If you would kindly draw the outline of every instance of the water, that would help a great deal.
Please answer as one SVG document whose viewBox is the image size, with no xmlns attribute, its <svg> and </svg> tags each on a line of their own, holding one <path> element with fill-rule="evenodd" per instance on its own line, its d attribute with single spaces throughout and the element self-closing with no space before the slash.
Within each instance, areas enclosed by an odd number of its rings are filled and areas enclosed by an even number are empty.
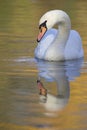
<svg viewBox="0 0 87 130">
<path fill-rule="evenodd" d="M 0 2 L 0 62 L 0 106 L 0 130 L 43 130 L 87 130 L 87 35 L 86 37 L 87 31 L 87 16 L 86 18 L 87 10 L 87 4 L 86 0 L 73 1 L 73 0 L 66 0 L 57 1 L 59 0 L 50 1 L 46 0 L 42 1 L 40 0 L 20 1 L 22 0 L 16 1 L 11 0 L 5 1 Z M 84 60 L 82 59 L 76 61 L 62 62 L 57 63 L 53 62 L 49 63 L 50 62 L 37 61 L 34 57 L 34 50 L 37 45 L 36 40 L 38 32 L 38 23 L 39 19 L 43 13 L 52 9 L 61 9 L 66 11 L 69 15 L 71 19 L 72 23 L 72 28 L 79 31 L 83 41 L 83 46 L 85 55 Z M 44 86 L 47 90 L 47 98 L 40 95 L 39 94 L 39 90 L 37 86 L 37 79 L 40 78 Z M 44 97 L 46 101 L 44 103 Z"/>
</svg>

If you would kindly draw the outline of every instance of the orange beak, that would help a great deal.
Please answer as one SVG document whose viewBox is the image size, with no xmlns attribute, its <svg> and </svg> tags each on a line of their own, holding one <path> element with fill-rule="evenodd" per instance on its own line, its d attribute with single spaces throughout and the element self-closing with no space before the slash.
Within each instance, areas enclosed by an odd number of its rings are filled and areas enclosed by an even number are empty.
<svg viewBox="0 0 87 130">
<path fill-rule="evenodd" d="M 47 30 L 47 28 L 42 26 L 40 29 L 40 31 L 37 38 L 37 42 L 40 42 Z"/>
<path fill-rule="evenodd" d="M 42 95 L 47 96 L 47 89 L 44 88 L 43 83 L 39 80 L 37 80 L 37 85 L 40 92 L 39 94 Z"/>
</svg>

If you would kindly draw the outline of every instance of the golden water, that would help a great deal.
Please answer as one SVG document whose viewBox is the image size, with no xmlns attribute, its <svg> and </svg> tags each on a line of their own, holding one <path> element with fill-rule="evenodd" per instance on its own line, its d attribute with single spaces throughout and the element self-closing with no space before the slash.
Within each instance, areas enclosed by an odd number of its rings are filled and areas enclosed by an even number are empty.
<svg viewBox="0 0 87 130">
<path fill-rule="evenodd" d="M 86 37 L 87 31 L 87 0 L 55 0 L 51 1 L 47 0 L 14 0 L 16 1 L 11 0 L 7 1 L 0 1 L 0 62 L 0 119 L 0 130 L 75 130 L 87 130 L 87 35 Z M 85 54 L 83 63 L 73 61 L 66 65 L 60 62 L 58 66 L 51 64 L 48 69 L 50 73 L 50 66 L 52 70 L 51 74 L 58 72 L 59 76 L 57 74 L 60 84 L 62 79 L 62 84 L 67 88 L 65 92 L 65 89 L 64 90 L 63 95 L 69 92 L 69 96 L 67 98 L 67 102 L 62 109 L 58 109 L 58 111 L 54 112 L 50 109 L 50 111 L 46 110 L 44 104 L 40 102 L 37 85 L 36 81 L 41 71 L 42 73 L 46 71 L 45 67 L 46 67 L 45 63 L 40 63 L 40 65 L 35 61 L 34 56 L 34 50 L 37 45 L 36 40 L 38 32 L 38 23 L 39 19 L 43 13 L 52 9 L 61 9 L 67 12 L 71 19 L 72 25 L 72 29 L 76 29 L 80 34 L 82 38 L 83 43 L 84 53 Z M 41 78 L 44 85 L 47 89 L 49 93 L 53 95 L 57 95 L 57 83 L 55 80 L 52 82 L 48 81 L 43 78 Z M 67 79 L 66 73 L 68 73 L 68 78 L 72 74 L 73 80 Z M 60 78 L 61 72 L 63 77 Z M 66 84 L 69 84 L 68 88 Z"/>
</svg>

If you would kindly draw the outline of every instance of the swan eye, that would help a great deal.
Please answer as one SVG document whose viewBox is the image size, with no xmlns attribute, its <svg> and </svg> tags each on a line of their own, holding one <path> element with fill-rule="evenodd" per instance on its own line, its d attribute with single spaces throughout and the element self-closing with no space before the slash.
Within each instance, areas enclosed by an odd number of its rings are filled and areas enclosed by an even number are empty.
<svg viewBox="0 0 87 130">
<path fill-rule="evenodd" d="M 47 30 L 47 25 L 46 27 L 47 20 L 45 20 L 41 25 L 40 23 L 39 29 L 41 29 L 41 27 L 45 27 Z"/>
</svg>

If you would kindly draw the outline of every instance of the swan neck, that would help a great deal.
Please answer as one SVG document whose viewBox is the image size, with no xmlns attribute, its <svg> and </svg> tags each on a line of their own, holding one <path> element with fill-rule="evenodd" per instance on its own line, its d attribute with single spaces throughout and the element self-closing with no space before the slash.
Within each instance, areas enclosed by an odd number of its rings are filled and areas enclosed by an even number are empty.
<svg viewBox="0 0 87 130">
<path fill-rule="evenodd" d="M 58 26 L 58 31 L 57 35 L 55 39 L 55 42 L 59 43 L 57 44 L 62 44 L 60 43 L 65 44 L 67 42 L 71 28 L 71 22 L 69 16 L 67 14 L 63 13 L 63 15 L 62 13 L 60 17 L 58 14 L 55 20 L 55 24 L 59 25 Z"/>
<path fill-rule="evenodd" d="M 68 27 L 65 25 L 59 25 L 58 27 L 58 31 L 57 35 L 55 39 L 55 43 L 60 44 L 64 44 L 64 47 L 68 39 L 70 32 L 70 30 L 71 28 L 69 24 Z"/>
</svg>

